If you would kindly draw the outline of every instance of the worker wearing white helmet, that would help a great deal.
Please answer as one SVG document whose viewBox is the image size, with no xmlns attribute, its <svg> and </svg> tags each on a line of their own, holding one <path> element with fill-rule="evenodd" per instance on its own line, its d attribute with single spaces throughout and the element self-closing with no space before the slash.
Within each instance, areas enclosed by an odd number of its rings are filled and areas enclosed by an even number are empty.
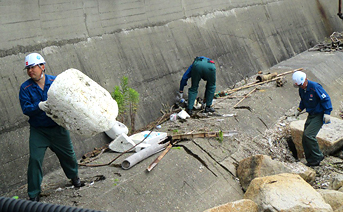
<svg viewBox="0 0 343 212">
<path fill-rule="evenodd" d="M 31 53 L 25 57 L 25 68 L 30 78 L 23 83 L 20 88 L 19 97 L 20 102 L 23 113 L 29 117 L 30 130 L 29 143 L 29 152 L 30 154 L 27 175 L 28 185 L 28 195 L 30 200 L 39 202 L 41 190 L 41 183 L 43 178 L 42 165 L 45 153 L 48 147 L 56 154 L 63 169 L 66 175 L 72 182 L 75 187 L 81 187 L 81 182 L 78 176 L 78 166 L 75 153 L 70 138 L 69 131 L 58 125 L 49 117 L 48 117 L 44 111 L 49 111 L 45 108 L 48 108 L 46 103 L 48 91 L 56 77 L 57 76 L 47 75 L 45 73 L 45 60 L 39 53 Z"/>
<path fill-rule="evenodd" d="M 300 71 L 296 71 L 295 73 L 294 71 L 293 77 L 292 75 L 294 85 L 295 87 L 300 86 L 303 84 L 304 84 L 304 83 L 306 79 L 306 74 L 304 72 Z"/>
<path fill-rule="evenodd" d="M 33 79 L 38 81 L 44 77 L 45 67 L 45 63 L 46 63 L 44 59 L 40 54 L 36 53 L 31 53 L 25 57 L 25 67 L 24 69 L 28 70 L 37 66 L 41 71 L 38 79 L 36 76 Z"/>
<path fill-rule="evenodd" d="M 305 109 L 308 114 L 304 127 L 304 130 L 302 139 L 302 143 L 305 155 L 307 162 L 306 166 L 319 166 L 324 157 L 319 147 L 316 137 L 323 124 L 327 124 L 330 123 L 330 114 L 332 110 L 332 106 L 330 97 L 327 93 L 319 83 L 308 80 L 305 73 L 301 71 L 294 72 L 292 77 L 294 86 L 299 88 L 300 103 L 295 113 L 295 117 L 298 117 L 301 111 Z"/>
</svg>

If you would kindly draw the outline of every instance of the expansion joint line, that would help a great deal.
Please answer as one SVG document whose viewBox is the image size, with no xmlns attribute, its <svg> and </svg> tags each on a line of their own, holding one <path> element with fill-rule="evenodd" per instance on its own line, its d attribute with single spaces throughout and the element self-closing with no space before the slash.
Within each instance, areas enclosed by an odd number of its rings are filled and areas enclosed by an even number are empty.
<svg viewBox="0 0 343 212">
<path fill-rule="evenodd" d="M 194 153 L 187 147 L 183 145 L 174 145 L 177 147 L 182 147 L 186 152 L 187 153 L 192 156 L 196 159 L 203 165 L 214 175 L 217 177 L 218 177 L 216 173 L 211 170 L 203 159 L 201 159 L 198 155 Z"/>
<path fill-rule="evenodd" d="M 231 176 L 235 179 L 236 177 L 232 172 L 218 161 L 207 151 L 201 146 L 193 140 L 192 140 L 195 145 L 196 145 L 202 150 L 213 160 L 225 170 L 229 173 L 230 173 Z"/>
</svg>

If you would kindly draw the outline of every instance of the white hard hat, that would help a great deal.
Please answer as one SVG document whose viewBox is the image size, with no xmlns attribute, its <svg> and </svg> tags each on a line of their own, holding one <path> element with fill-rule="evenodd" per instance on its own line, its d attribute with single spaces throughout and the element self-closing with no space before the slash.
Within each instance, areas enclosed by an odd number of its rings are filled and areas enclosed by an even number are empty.
<svg viewBox="0 0 343 212">
<path fill-rule="evenodd" d="M 27 68 L 41 64 L 45 64 L 45 60 L 44 59 L 40 54 L 36 53 L 32 53 L 28 55 L 25 58 L 25 68 L 23 69 L 27 69 Z"/>
<path fill-rule="evenodd" d="M 305 81 L 306 77 L 306 74 L 304 72 L 300 71 L 295 71 L 297 72 L 294 72 L 292 77 L 293 81 L 293 84 L 298 86 L 302 85 Z"/>
</svg>

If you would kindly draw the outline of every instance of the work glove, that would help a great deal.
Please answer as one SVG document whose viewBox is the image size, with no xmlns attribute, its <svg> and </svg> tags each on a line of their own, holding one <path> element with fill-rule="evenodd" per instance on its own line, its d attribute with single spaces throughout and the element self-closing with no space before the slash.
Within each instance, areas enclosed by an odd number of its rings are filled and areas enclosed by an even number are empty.
<svg viewBox="0 0 343 212">
<path fill-rule="evenodd" d="M 295 114 L 295 118 L 298 118 L 299 114 L 300 116 L 301 111 L 298 107 L 297 110 L 296 109 L 294 116 Z"/>
<path fill-rule="evenodd" d="M 46 112 L 48 112 L 50 110 L 48 106 L 47 101 L 41 101 L 40 103 L 39 101 L 38 107 L 42 110 Z"/>
<path fill-rule="evenodd" d="M 326 124 L 330 123 L 330 115 L 326 114 L 324 114 L 323 119 L 323 123 Z"/>
<path fill-rule="evenodd" d="M 178 104 L 181 100 L 182 98 L 183 100 L 183 92 L 178 92 L 177 96 L 176 97 L 176 101 Z"/>
</svg>

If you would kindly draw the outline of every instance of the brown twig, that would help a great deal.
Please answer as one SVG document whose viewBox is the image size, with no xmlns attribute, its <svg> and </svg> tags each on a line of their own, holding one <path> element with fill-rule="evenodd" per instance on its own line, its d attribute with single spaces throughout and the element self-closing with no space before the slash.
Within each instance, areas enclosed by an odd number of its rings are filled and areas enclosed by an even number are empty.
<svg viewBox="0 0 343 212">
<path fill-rule="evenodd" d="M 86 164 L 87 163 L 89 163 L 99 158 L 100 158 L 100 157 L 103 153 L 103 151 L 104 153 L 106 149 L 105 148 L 101 150 L 101 151 L 97 156 L 90 159 L 89 160 L 89 161 L 84 162 L 86 163 L 81 163 L 77 164 L 82 166 Z"/>
<path fill-rule="evenodd" d="M 251 94 L 257 90 L 258 89 L 260 88 L 255 88 L 246 95 L 238 102 L 234 105 L 234 107 L 235 109 L 238 105 L 239 104 Z"/>
</svg>

